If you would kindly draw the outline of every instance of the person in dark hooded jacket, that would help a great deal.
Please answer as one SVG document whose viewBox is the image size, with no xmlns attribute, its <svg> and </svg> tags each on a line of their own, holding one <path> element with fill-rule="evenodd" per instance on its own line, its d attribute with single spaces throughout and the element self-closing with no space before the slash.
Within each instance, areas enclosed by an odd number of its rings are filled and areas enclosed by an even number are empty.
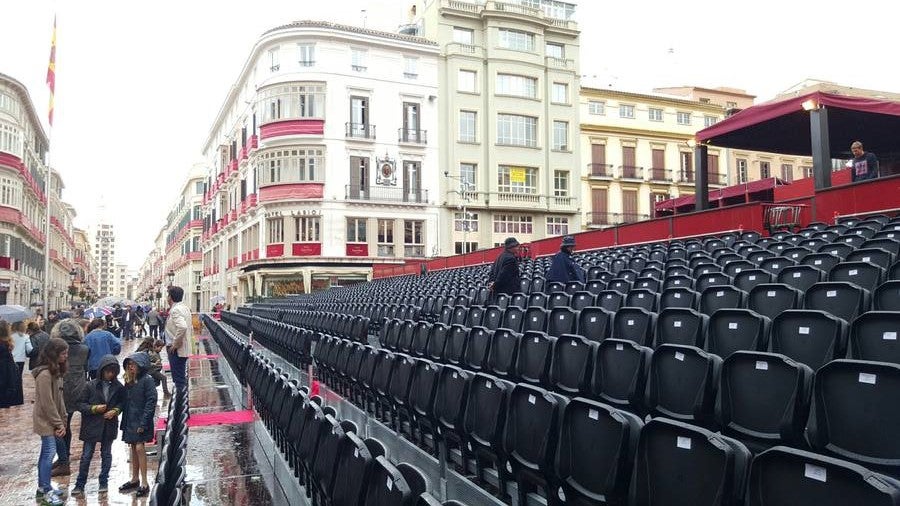
<svg viewBox="0 0 900 506">
<path fill-rule="evenodd" d="M 58 459 L 54 466 L 52 473 L 53 477 L 71 474 L 69 459 L 71 446 L 71 423 L 73 415 L 77 410 L 87 383 L 87 371 L 90 349 L 83 343 L 84 332 L 79 320 L 68 318 L 59 321 L 52 329 L 51 338 L 57 337 L 62 339 L 68 343 L 68 367 L 63 379 L 63 393 L 67 414 L 66 432 L 64 437 L 57 440 L 57 451 Z"/>
<path fill-rule="evenodd" d="M 136 497 L 144 497 L 150 494 L 147 478 L 147 458 L 144 445 L 154 439 L 154 421 L 157 399 L 156 383 L 148 373 L 150 366 L 150 359 L 146 352 L 133 353 L 124 361 L 125 373 L 125 409 L 121 427 L 123 435 L 122 440 L 131 446 L 131 480 L 120 486 L 119 491 L 123 493 L 136 491 Z"/>
<path fill-rule="evenodd" d="M 547 283 L 556 282 L 565 284 L 571 281 L 585 282 L 585 273 L 583 269 L 576 264 L 572 257 L 575 246 L 575 237 L 567 234 L 563 239 L 561 244 L 560 251 L 554 255 L 546 276 Z"/>
<path fill-rule="evenodd" d="M 84 443 L 77 480 L 71 495 L 83 495 L 96 443 L 100 443 L 101 463 L 101 471 L 99 477 L 99 492 L 106 492 L 108 488 L 108 479 L 112 462 L 111 446 L 118 434 L 119 414 L 124 410 L 125 392 L 124 386 L 117 379 L 120 370 L 117 358 L 109 353 L 100 359 L 96 379 L 88 383 L 78 408 L 82 415 L 81 427 L 79 437 Z"/>
</svg>

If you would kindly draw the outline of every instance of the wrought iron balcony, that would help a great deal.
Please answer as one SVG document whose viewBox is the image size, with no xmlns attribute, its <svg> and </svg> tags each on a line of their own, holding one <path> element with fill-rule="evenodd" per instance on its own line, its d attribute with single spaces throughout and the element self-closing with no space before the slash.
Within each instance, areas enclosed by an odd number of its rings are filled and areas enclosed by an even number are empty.
<svg viewBox="0 0 900 506">
<path fill-rule="evenodd" d="M 345 125 L 345 137 L 349 138 L 368 139 L 375 139 L 376 135 L 375 125 L 364 123 L 355 123 L 347 122 Z"/>
<path fill-rule="evenodd" d="M 613 164 L 587 163 L 588 173 L 589 177 L 601 177 L 610 178 L 614 177 Z"/>
<path fill-rule="evenodd" d="M 398 142 L 417 144 L 427 144 L 427 131 L 418 129 L 408 129 L 400 128 L 398 131 Z"/>
<path fill-rule="evenodd" d="M 624 165 L 620 165 L 620 171 L 621 177 L 625 179 L 643 179 L 644 168 L 640 166 Z"/>
<path fill-rule="evenodd" d="M 365 186 L 347 185 L 345 188 L 345 200 L 401 203 L 420 204 L 428 203 L 428 195 L 427 190 L 419 188 L 415 189 L 399 187 L 385 186 Z"/>
<path fill-rule="evenodd" d="M 667 169 L 654 167 L 649 169 L 650 181 L 659 182 L 669 182 L 672 178 L 670 173 Z"/>
<path fill-rule="evenodd" d="M 606 226 L 611 226 L 648 220 L 650 216 L 645 214 L 631 213 L 592 212 L 587 214 L 586 220 L 589 226 L 599 227 Z"/>
</svg>

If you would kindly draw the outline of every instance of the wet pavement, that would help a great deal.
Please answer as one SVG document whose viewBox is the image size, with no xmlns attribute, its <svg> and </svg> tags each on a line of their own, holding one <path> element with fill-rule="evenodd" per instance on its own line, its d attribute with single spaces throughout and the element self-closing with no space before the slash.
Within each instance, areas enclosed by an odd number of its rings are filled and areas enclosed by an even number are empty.
<svg viewBox="0 0 900 506">
<path fill-rule="evenodd" d="M 255 437 L 253 422 L 192 427 L 188 434 L 185 496 L 192 505 L 268 505 L 274 503 L 266 486 L 266 477 L 260 469 L 253 452 Z M 0 505 L 34 505 L 37 479 L 37 461 L 40 449 L 39 439 L 32 431 L 33 378 L 27 370 L 23 376 L 26 405 L 0 410 Z M 212 413 L 242 410 L 242 393 L 229 383 L 219 367 L 229 367 L 223 358 L 208 357 L 189 360 L 189 405 L 192 413 Z M 98 494 L 99 452 L 93 459 L 84 498 L 68 497 L 67 504 L 90 505 L 147 505 L 149 500 L 117 492 L 118 486 L 131 478 L 127 446 L 118 439 L 113 445 L 113 462 L 110 474 L 110 492 Z M 73 420 L 72 476 L 53 478 L 53 486 L 66 490 L 72 487 L 77 476 L 77 465 L 82 446 L 77 436 L 80 425 L 80 415 L 76 414 Z M 199 354 L 217 355 L 218 350 L 214 342 L 203 335 L 198 342 Z M 151 455 L 148 459 L 148 480 L 153 483 L 158 465 L 157 457 Z M 165 415 L 169 401 L 159 388 L 158 414 Z M 122 359 L 135 349 L 139 341 L 123 342 Z"/>
</svg>

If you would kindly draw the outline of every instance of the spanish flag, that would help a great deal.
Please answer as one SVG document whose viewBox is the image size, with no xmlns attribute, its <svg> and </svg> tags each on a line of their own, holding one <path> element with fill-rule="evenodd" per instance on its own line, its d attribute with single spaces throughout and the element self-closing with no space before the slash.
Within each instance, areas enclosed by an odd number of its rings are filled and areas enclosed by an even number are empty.
<svg viewBox="0 0 900 506">
<path fill-rule="evenodd" d="M 49 125 L 52 127 L 53 123 L 55 84 L 56 47 L 56 18 L 54 15 L 54 22 L 51 43 L 51 48 L 46 80 L 48 86 L 50 91 L 48 114 Z"/>
</svg>

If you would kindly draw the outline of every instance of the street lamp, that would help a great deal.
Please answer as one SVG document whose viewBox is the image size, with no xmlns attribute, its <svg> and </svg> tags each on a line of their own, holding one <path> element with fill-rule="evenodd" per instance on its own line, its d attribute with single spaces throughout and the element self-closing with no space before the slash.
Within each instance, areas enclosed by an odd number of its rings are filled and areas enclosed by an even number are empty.
<svg viewBox="0 0 900 506">
<path fill-rule="evenodd" d="M 460 185 L 460 189 L 452 191 L 459 195 L 463 203 L 460 208 L 463 216 L 463 246 L 461 250 L 463 254 L 469 253 L 470 249 L 468 243 L 468 234 L 470 226 L 470 218 L 467 207 L 471 200 L 472 193 L 474 193 L 476 186 L 473 182 L 468 179 L 461 176 L 454 176 L 449 174 L 449 171 L 445 171 L 444 174 L 446 178 L 459 181 Z"/>
<path fill-rule="evenodd" d="M 168 282 L 168 286 L 172 286 L 174 282 L 175 274 L 173 270 L 169 270 L 167 274 Z"/>
<path fill-rule="evenodd" d="M 77 270 L 73 268 L 69 273 L 71 279 L 71 283 L 68 290 L 70 297 L 70 308 L 74 306 L 74 297 L 77 292 L 77 288 L 75 285 L 75 280 L 78 274 Z"/>
</svg>

